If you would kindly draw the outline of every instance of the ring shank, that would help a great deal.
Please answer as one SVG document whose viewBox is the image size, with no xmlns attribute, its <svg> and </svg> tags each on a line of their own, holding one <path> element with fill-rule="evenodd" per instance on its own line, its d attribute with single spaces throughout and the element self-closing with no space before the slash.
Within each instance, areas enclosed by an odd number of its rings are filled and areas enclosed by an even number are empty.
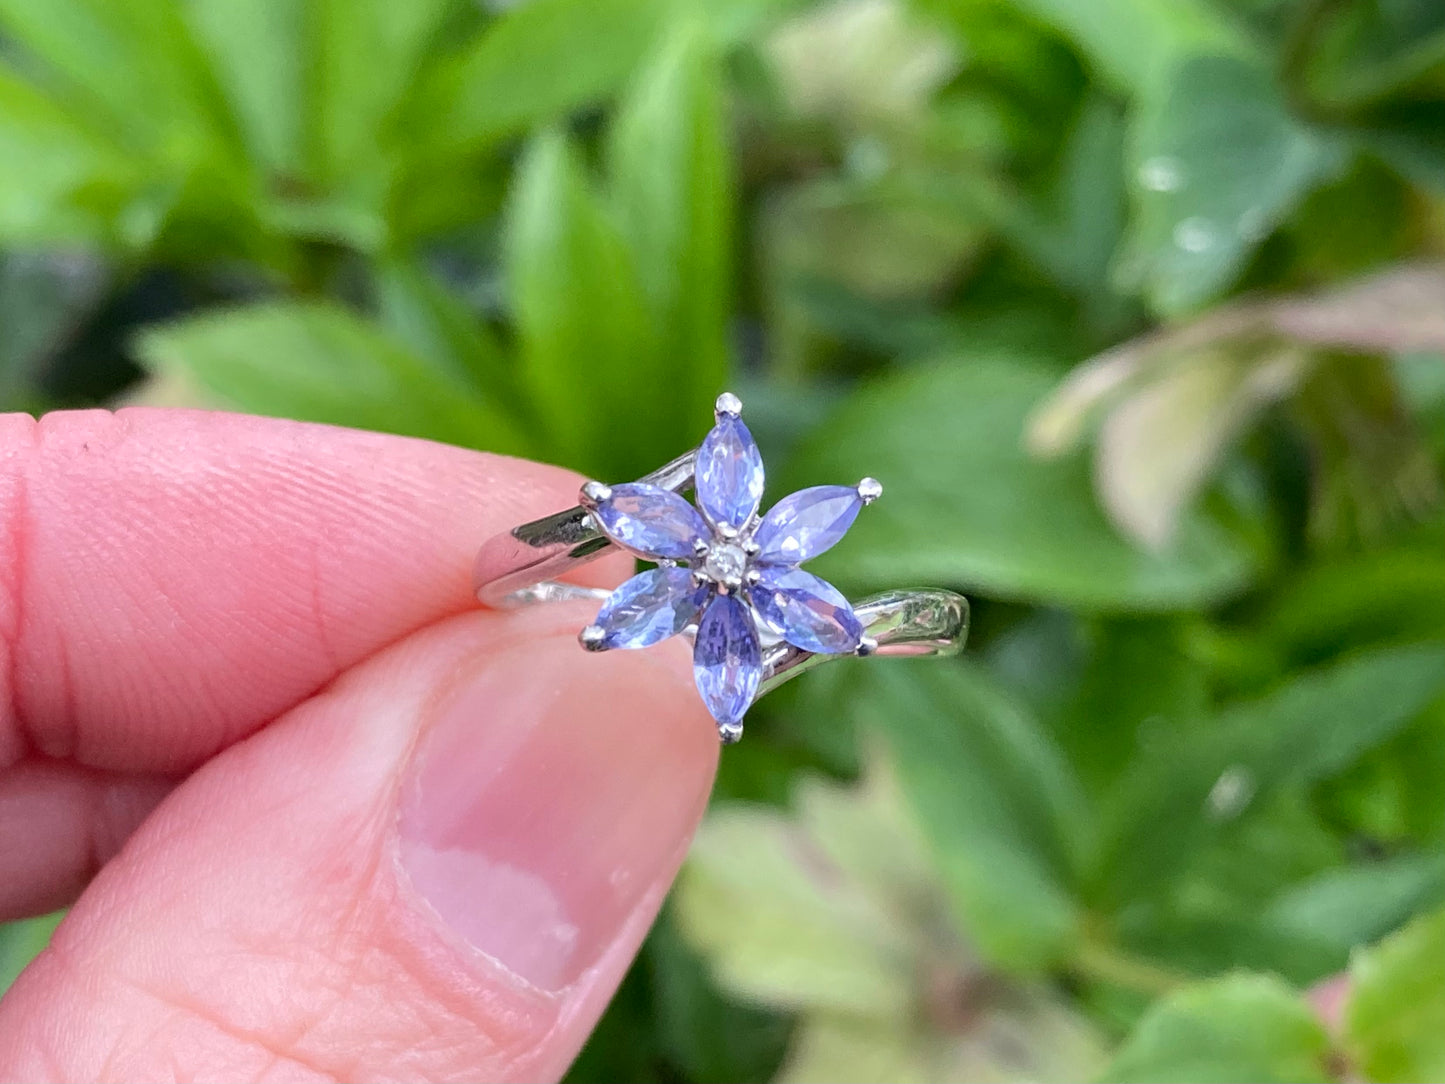
<svg viewBox="0 0 1445 1084">
<path fill-rule="evenodd" d="M 888 591 L 864 599 L 853 607 L 866 635 L 877 641 L 874 655 L 896 657 L 950 656 L 963 651 L 970 625 L 970 605 L 964 596 L 944 589 L 920 588 Z M 763 679 L 758 692 L 759 697 L 798 675 L 839 656 L 813 653 L 783 642 L 769 649 L 763 659 Z"/>
<path fill-rule="evenodd" d="M 473 566 L 473 584 L 478 601 L 491 608 L 507 609 L 542 601 L 595 597 L 594 590 L 556 581 L 559 576 L 606 553 L 612 546 L 588 510 L 579 505 L 518 527 L 489 539 L 479 551 Z M 639 480 L 644 483 L 679 492 L 692 486 L 696 450 L 692 450 Z"/>
</svg>

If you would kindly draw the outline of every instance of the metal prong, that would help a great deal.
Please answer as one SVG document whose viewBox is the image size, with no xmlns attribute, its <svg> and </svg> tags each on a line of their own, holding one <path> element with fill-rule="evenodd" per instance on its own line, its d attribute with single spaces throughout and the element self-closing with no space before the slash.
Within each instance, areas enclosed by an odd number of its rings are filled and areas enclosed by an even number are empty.
<svg viewBox="0 0 1445 1084">
<path fill-rule="evenodd" d="M 597 481 L 588 481 L 581 487 L 579 495 L 579 503 L 590 510 L 595 508 L 601 502 L 610 499 L 612 492 L 610 487 Z"/>
<path fill-rule="evenodd" d="M 760 552 L 761 548 L 759 544 L 751 537 L 742 543 L 742 547 L 749 556 L 754 556 Z"/>
<path fill-rule="evenodd" d="M 743 725 L 740 721 L 736 723 L 718 723 L 718 731 L 721 742 L 726 745 L 735 744 L 742 738 Z"/>
<path fill-rule="evenodd" d="M 749 568 L 745 575 L 745 582 L 750 586 L 756 585 L 762 579 L 762 570 L 755 568 Z"/>
<path fill-rule="evenodd" d="M 700 558 L 706 558 L 710 548 L 708 541 L 700 538 L 696 538 L 693 545 L 695 557 Z"/>
<path fill-rule="evenodd" d="M 739 533 L 738 528 L 726 523 L 722 523 L 717 525 L 715 529 L 717 534 L 721 537 L 728 540 L 737 538 Z"/>
<path fill-rule="evenodd" d="M 871 477 L 864 477 L 857 485 L 856 489 L 859 496 L 865 505 L 871 504 L 882 495 L 882 486 L 879 481 Z"/>
<path fill-rule="evenodd" d="M 597 624 L 589 624 L 581 630 L 578 636 L 579 641 L 586 650 L 593 652 L 606 650 L 605 640 L 606 630 Z"/>
<path fill-rule="evenodd" d="M 724 392 L 718 396 L 715 402 L 715 414 L 720 417 L 726 415 L 734 417 L 740 415 L 742 408 L 741 400 L 731 392 Z"/>
<path fill-rule="evenodd" d="M 856 652 L 857 656 L 865 658 L 875 654 L 878 649 L 878 642 L 875 638 L 865 635 L 862 638 Z"/>
</svg>

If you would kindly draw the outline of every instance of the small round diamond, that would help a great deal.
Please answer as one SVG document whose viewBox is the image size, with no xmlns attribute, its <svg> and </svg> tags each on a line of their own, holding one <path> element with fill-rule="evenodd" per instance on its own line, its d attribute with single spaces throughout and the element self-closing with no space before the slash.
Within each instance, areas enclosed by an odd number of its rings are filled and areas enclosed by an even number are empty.
<svg viewBox="0 0 1445 1084">
<path fill-rule="evenodd" d="M 741 584 L 747 565 L 748 557 L 742 546 L 734 542 L 719 540 L 711 546 L 702 568 L 703 573 L 713 581 L 731 586 L 736 586 Z"/>
</svg>

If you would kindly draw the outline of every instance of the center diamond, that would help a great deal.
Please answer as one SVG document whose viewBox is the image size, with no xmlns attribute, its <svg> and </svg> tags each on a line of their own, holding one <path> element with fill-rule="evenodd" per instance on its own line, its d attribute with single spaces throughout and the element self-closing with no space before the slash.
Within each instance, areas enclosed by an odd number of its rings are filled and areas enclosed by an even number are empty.
<svg viewBox="0 0 1445 1084">
<path fill-rule="evenodd" d="M 715 582 L 735 588 L 741 585 L 747 567 L 748 557 L 742 546 L 734 542 L 718 541 L 711 544 L 701 571 Z"/>
</svg>

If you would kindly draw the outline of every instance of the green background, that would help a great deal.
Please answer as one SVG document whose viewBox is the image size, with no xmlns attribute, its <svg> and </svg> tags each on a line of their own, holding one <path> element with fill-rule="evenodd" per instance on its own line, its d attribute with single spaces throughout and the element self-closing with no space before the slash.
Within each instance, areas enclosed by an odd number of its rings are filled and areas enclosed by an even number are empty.
<svg viewBox="0 0 1445 1084">
<path fill-rule="evenodd" d="M 492 5 L 455 0 L 0 0 L 0 408 L 32 411 L 121 401 L 212 406 L 385 430 L 555 461 L 606 481 L 632 480 L 697 441 L 719 390 L 737 391 L 769 465 L 770 491 L 876 475 L 887 494 L 816 568 L 853 595 L 914 581 L 964 589 L 976 603 L 971 649 L 959 661 L 831 666 L 762 702 L 724 761 L 713 807 L 672 900 L 571 1078 L 578 1080 L 1430 1080 L 1445 1069 L 1445 549 L 1445 6 L 1431 0 L 548 0 Z M 48 937 L 54 918 L 0 928 L 0 982 L 8 982 Z"/>
</svg>

